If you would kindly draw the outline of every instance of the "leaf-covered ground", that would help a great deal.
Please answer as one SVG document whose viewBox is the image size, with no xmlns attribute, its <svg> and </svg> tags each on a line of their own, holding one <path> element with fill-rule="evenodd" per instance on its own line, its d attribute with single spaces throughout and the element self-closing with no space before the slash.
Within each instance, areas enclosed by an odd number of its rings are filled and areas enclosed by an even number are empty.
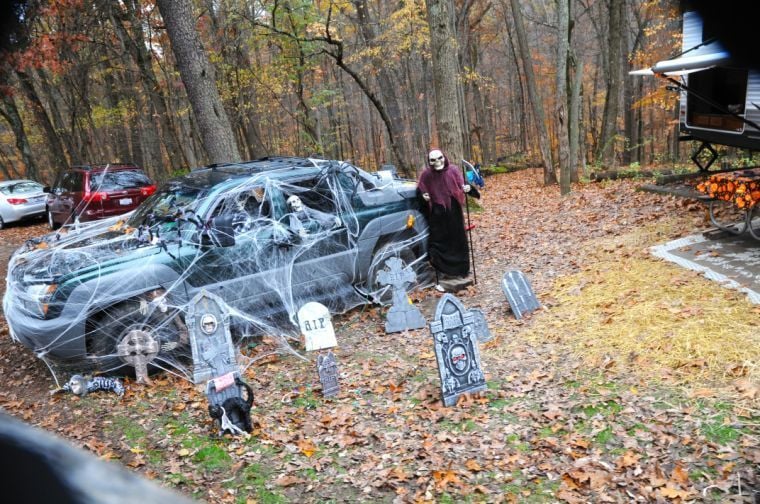
<svg viewBox="0 0 760 504">
<path fill-rule="evenodd" d="M 648 255 L 647 247 L 707 227 L 699 204 L 634 191 L 636 182 L 624 181 L 575 188 L 571 195 L 560 199 L 557 188 L 542 188 L 538 171 L 528 170 L 488 178 L 480 213 L 474 213 L 478 284 L 459 294 L 466 306 L 483 308 L 495 338 L 480 349 L 488 383 L 487 393 L 464 397 L 456 407 L 442 407 L 431 337 L 426 330 L 385 336 L 382 308 L 356 310 L 335 319 L 342 390 L 336 399 L 322 399 L 314 363 L 290 357 L 270 359 L 249 370 L 248 379 L 255 391 L 254 434 L 248 439 L 215 438 L 207 415 L 205 397 L 188 383 L 167 375 L 146 386 L 131 383 L 123 400 L 107 394 L 49 396 L 53 383 L 44 365 L 8 338 L 4 320 L 0 333 L 0 406 L 14 415 L 68 439 L 103 458 L 112 459 L 182 493 L 212 502 L 360 501 L 617 502 L 752 502 L 753 490 L 760 490 L 760 412 L 758 408 L 758 311 L 741 296 Z M 736 331 L 748 353 L 703 356 L 675 344 L 681 325 L 692 319 L 712 316 L 707 305 L 747 316 Z M 545 308 L 520 322 L 512 317 L 500 289 L 500 278 L 508 269 L 520 269 L 529 276 Z M 44 229 L 39 225 L 3 229 L 4 252 Z M 636 318 L 651 319 L 651 334 L 640 340 L 629 334 L 632 322 L 625 315 L 643 305 Z M 424 314 L 430 318 L 438 295 L 431 291 L 415 296 Z M 690 292 L 708 288 L 710 295 L 704 306 L 687 298 Z M 669 352 L 695 353 L 694 361 L 668 358 Z M 631 287 L 635 271 L 648 272 L 640 286 Z"/>
</svg>

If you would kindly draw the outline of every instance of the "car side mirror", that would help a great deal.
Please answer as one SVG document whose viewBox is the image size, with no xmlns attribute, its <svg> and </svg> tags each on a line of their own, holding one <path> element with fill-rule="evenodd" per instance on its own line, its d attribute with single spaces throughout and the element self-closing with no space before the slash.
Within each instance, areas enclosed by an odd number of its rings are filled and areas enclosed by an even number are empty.
<svg viewBox="0 0 760 504">
<path fill-rule="evenodd" d="M 45 193 L 51 193 L 51 187 L 49 186 L 44 186 L 42 190 Z"/>
<path fill-rule="evenodd" d="M 203 234 L 202 244 L 205 245 L 219 247 L 230 247 L 235 245 L 235 240 L 233 224 L 233 216 L 229 215 L 223 215 L 221 216 L 217 216 L 212 219 L 208 232 L 204 233 Z"/>
</svg>

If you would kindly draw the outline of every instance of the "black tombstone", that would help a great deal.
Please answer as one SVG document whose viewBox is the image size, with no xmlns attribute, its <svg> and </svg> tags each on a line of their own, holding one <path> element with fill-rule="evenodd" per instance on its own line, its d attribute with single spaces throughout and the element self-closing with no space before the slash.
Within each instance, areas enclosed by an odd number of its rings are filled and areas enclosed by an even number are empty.
<svg viewBox="0 0 760 504">
<path fill-rule="evenodd" d="M 435 350 L 441 382 L 442 400 L 445 406 L 455 405 L 459 396 L 465 393 L 477 392 L 486 389 L 485 377 L 482 371 L 475 326 L 475 317 L 471 312 L 467 311 L 459 300 L 451 294 L 445 294 L 439 301 L 436 309 L 435 318 L 430 324 L 430 329 L 434 340 Z"/>
</svg>

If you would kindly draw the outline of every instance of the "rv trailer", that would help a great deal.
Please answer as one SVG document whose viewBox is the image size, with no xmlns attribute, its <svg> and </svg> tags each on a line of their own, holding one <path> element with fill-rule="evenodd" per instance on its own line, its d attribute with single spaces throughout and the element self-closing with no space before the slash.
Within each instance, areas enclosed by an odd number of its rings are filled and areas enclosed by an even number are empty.
<svg viewBox="0 0 760 504">
<path fill-rule="evenodd" d="M 659 62 L 649 69 L 629 72 L 634 75 L 655 75 L 669 81 L 671 85 L 681 91 L 679 117 L 680 141 L 698 140 L 702 143 L 691 159 L 705 172 L 719 156 L 711 144 L 737 147 L 760 151 L 760 71 L 732 62 L 730 55 L 715 37 L 709 21 L 705 23 L 698 12 L 684 12 L 683 17 L 683 31 L 682 54 L 676 58 Z M 700 153 L 706 150 L 711 153 L 711 157 L 703 164 Z"/>
</svg>

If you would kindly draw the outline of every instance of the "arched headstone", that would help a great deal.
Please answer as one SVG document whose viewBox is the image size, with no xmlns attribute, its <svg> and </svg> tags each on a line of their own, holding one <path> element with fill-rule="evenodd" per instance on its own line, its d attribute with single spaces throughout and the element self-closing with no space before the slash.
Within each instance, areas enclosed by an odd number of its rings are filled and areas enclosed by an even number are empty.
<svg viewBox="0 0 760 504">
<path fill-rule="evenodd" d="M 473 314 L 465 309 L 461 302 L 451 294 L 446 294 L 439 300 L 436 310 L 435 318 L 430 324 L 430 329 L 433 336 L 441 384 L 442 400 L 445 406 L 455 405 L 460 395 L 485 390 L 486 386 L 485 378 L 482 370 Z"/>
<path fill-rule="evenodd" d="M 311 351 L 329 348 L 336 347 L 337 345 L 334 329 L 331 322 L 331 316 L 329 310 L 322 304 L 315 302 L 310 302 L 303 305 L 297 313 L 297 317 L 300 329 L 305 338 L 305 347 L 307 351 Z"/>
</svg>

